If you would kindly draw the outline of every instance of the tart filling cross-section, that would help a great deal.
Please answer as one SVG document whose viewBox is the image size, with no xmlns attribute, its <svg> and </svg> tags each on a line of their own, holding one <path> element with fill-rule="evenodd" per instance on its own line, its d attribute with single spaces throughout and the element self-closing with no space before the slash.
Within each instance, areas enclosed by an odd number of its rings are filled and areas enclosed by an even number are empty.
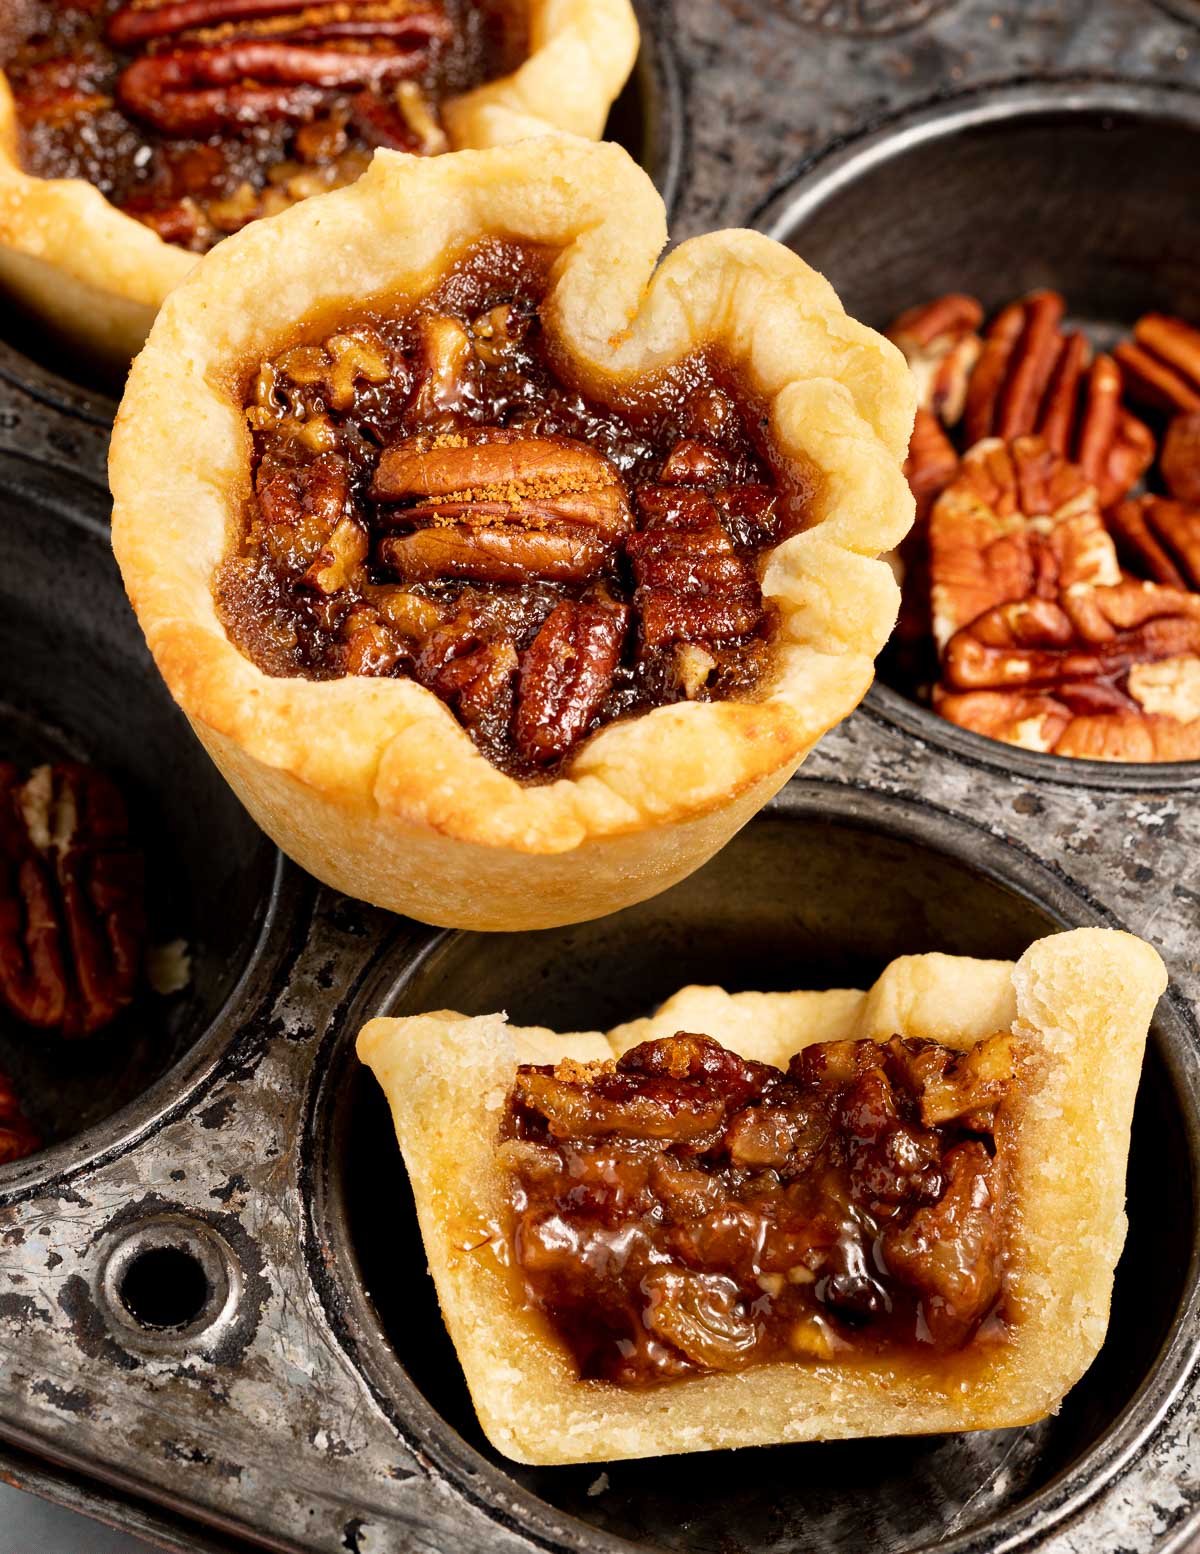
<svg viewBox="0 0 1200 1554">
<path fill-rule="evenodd" d="M 546 257 L 513 244 L 486 243 L 456 263 L 418 309 L 390 319 L 347 320 L 320 344 L 295 346 L 260 367 L 246 413 L 255 441 L 255 492 L 238 545 L 217 576 L 217 602 L 232 639 L 268 674 L 407 676 L 439 696 L 495 766 L 525 780 L 554 776 L 585 737 L 608 722 L 672 702 L 750 696 L 769 666 L 772 631 L 758 576 L 763 555 L 803 521 L 774 479 L 763 416 L 716 354 L 703 351 L 625 388 L 614 404 L 589 399 L 555 370 L 538 310 L 546 289 Z"/>
<path fill-rule="evenodd" d="M 389 1099 L 439 1300 L 486 1436 L 506 1455 L 531 1463 L 586 1461 L 811 1439 L 1000 1428 L 1032 1422 L 1053 1410 L 1095 1358 L 1105 1333 L 1114 1268 L 1124 1236 L 1124 1180 L 1130 1121 L 1149 1021 L 1166 976 L 1154 950 L 1128 934 L 1087 928 L 1038 941 L 1016 964 L 928 954 L 894 960 L 868 993 L 727 994 L 715 988 L 685 988 L 653 1016 L 607 1033 L 558 1034 L 449 1013 L 371 1021 L 357 1045 Z"/>
<path fill-rule="evenodd" d="M 784 783 L 818 739 L 857 705 L 895 618 L 898 590 L 882 554 L 911 523 L 912 500 L 901 471 L 915 395 L 899 351 L 845 315 L 830 287 L 789 250 L 751 232 L 714 233 L 682 245 L 655 271 L 666 233 L 661 198 L 622 150 L 563 137 L 423 160 L 381 151 L 357 184 L 303 203 L 218 245 L 168 302 L 131 374 L 110 451 L 114 547 L 153 656 L 200 737 L 254 816 L 288 853 L 336 889 L 432 923 L 504 931 L 586 919 L 652 895 L 699 866 Z"/>
</svg>

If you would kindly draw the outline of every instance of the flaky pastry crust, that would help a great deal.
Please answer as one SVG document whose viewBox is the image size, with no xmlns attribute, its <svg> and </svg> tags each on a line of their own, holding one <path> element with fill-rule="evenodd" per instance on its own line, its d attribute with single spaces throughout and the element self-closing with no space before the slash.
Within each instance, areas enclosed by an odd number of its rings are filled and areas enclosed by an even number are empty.
<svg viewBox="0 0 1200 1554">
<path fill-rule="evenodd" d="M 222 244 L 167 303 L 133 372 L 117 421 L 110 460 L 114 550 L 157 665 L 208 750 L 256 819 L 294 859 L 339 890 L 432 923 L 483 929 L 532 928 L 595 917 L 656 893 L 702 864 L 785 782 L 817 739 L 861 699 L 897 613 L 897 587 L 879 557 L 907 531 L 914 507 L 900 468 L 913 413 L 913 387 L 896 348 L 845 316 L 830 286 L 787 249 L 754 232 L 724 232 L 686 242 L 652 273 L 666 235 L 663 205 L 649 181 L 621 149 L 563 137 L 423 160 L 382 152 L 355 187 L 307 202 Z M 807 529 L 768 553 L 762 589 L 779 611 L 772 670 L 752 701 L 672 704 L 607 726 L 584 743 L 558 781 L 526 787 L 492 767 L 438 697 L 409 679 L 267 677 L 229 641 L 215 611 L 211 580 L 251 491 L 250 445 L 238 374 L 294 340 L 305 320 L 428 291 L 466 246 L 495 233 L 559 250 L 542 318 L 583 386 L 597 395 L 709 345 L 718 347 L 769 409 L 771 439 L 790 476 L 809 489 Z"/>
<path fill-rule="evenodd" d="M 141 347 L 164 297 L 194 268 L 199 256 L 165 242 L 147 226 L 112 205 L 96 187 L 81 179 L 42 179 L 28 175 L 20 165 L 15 105 L 4 72 L 0 69 L 0 286 L 100 365 L 121 371 Z M 530 55 L 515 72 L 441 104 L 447 135 L 454 149 L 489 148 L 533 135 L 563 131 L 594 139 L 602 133 L 610 109 L 629 76 L 638 51 L 639 31 L 629 0 L 528 0 Z"/>
<path fill-rule="evenodd" d="M 871 990 L 730 995 L 716 988 L 686 987 L 653 1016 L 609 1032 L 568 1035 L 509 1027 L 501 1015 L 473 1019 L 449 1012 L 369 1022 L 357 1047 L 386 1092 L 413 1189 L 430 1272 L 484 1432 L 497 1449 L 520 1462 L 557 1464 L 819 1439 L 1003 1428 L 1031 1423 L 1052 1411 L 1093 1361 L 1106 1332 L 1113 1273 L 1125 1237 L 1124 1186 L 1130 1123 L 1149 1021 L 1167 976 L 1153 948 L 1122 931 L 1082 929 L 1039 940 L 1016 963 L 927 954 L 893 960 Z M 524 1297 L 519 1274 L 493 1249 L 507 1237 L 505 1181 L 495 1153 L 498 1122 L 518 1064 L 611 1058 L 644 1040 L 669 1036 L 681 1028 L 710 1034 L 745 1056 L 783 1066 L 794 1052 L 815 1041 L 903 1036 L 961 1048 L 1008 1028 L 1020 1041 L 1014 1133 L 1007 1311 L 1011 1336 L 953 1364 L 906 1355 L 852 1363 L 776 1362 L 737 1372 L 680 1379 L 640 1392 L 576 1378 L 570 1353 Z"/>
</svg>

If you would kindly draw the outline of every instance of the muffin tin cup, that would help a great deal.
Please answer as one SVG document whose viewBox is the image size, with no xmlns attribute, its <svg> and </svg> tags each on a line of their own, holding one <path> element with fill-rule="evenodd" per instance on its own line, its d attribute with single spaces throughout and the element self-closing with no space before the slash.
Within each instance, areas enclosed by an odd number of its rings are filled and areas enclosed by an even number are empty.
<svg viewBox="0 0 1200 1554">
<path fill-rule="evenodd" d="M 1200 1046 L 1195 1026 L 1196 766 L 1118 768 L 1018 753 L 947 725 L 884 687 L 820 745 L 796 780 L 702 872 L 658 898 L 598 923 L 514 937 L 440 933 L 332 895 L 279 859 L 221 784 L 155 675 L 105 545 L 104 455 L 113 400 L 71 382 L 69 366 L 37 345 L 41 366 L 20 355 L 8 317 L 0 321 L 0 502 L 12 564 L 0 580 L 0 637 L 8 670 L 0 710 L 8 751 L 30 761 L 69 750 L 108 765 L 128 784 L 156 881 L 156 917 L 192 944 L 197 979 L 171 1008 L 140 1004 L 86 1087 L 69 1070 L 80 1052 L 35 1038 L 29 1050 L 63 1139 L 0 1173 L 0 1464 L 9 1477 L 178 1550 L 377 1554 L 419 1547 L 514 1554 L 543 1549 L 917 1554 L 934 1546 L 964 1554 L 1184 1553 L 1198 1542 Z M 1107 1347 L 1054 1419 L 1019 1432 L 794 1447 L 580 1469 L 525 1470 L 496 1457 L 480 1436 L 436 1308 L 383 1099 L 352 1057 L 356 1030 L 369 1015 L 448 1005 L 561 1027 L 611 1025 L 695 979 L 755 988 L 867 983 L 891 955 L 924 948 L 1009 957 L 1057 926 L 1117 922 L 1157 943 L 1173 975 L 1153 1030 L 1129 1165 L 1131 1224 Z M 892 306 L 837 275 L 836 209 L 923 144 L 950 170 L 967 147 L 999 146 L 1005 119 L 1059 127 L 1072 116 L 1162 128 L 1191 148 L 1200 120 L 1193 94 L 1161 76 L 1200 86 L 1198 34 L 1147 0 L 1067 1 L 1050 26 L 1017 1 L 904 5 L 904 29 L 882 32 L 874 0 L 732 9 L 715 0 L 670 8 L 644 1 L 641 74 L 613 120 L 674 205 L 676 234 L 748 220 L 802 242 L 864 312 Z M 1009 57 L 1025 71 L 1108 70 L 1112 40 L 1137 38 L 1143 81 L 981 84 Z M 881 99 L 914 101 L 953 65 L 967 93 L 868 131 Z M 1195 173 L 1176 155 L 1159 196 L 1181 234 L 1195 218 Z M 787 161 L 850 130 L 854 135 L 778 185 Z M 913 183 L 898 228 L 927 230 Z M 1096 317 L 1124 320 L 1136 303 L 1105 300 Z M 140 1043 L 145 1069 L 132 1077 L 121 1057 Z M 1008 273 L 980 286 L 989 301 L 1003 297 Z M 12 1034 L 0 1036 L 0 1068 L 14 1061 Z"/>
<path fill-rule="evenodd" d="M 1154 310 L 1200 318 L 1200 271 L 1192 257 L 1200 238 L 1200 93 L 1159 83 L 1079 80 L 988 86 L 917 107 L 819 155 L 755 214 L 755 225 L 800 253 L 831 280 L 850 314 L 882 330 L 906 308 L 952 290 L 978 295 L 988 312 L 1033 289 L 1047 286 L 1064 294 L 1073 320 L 1103 342 L 1129 329 L 1141 313 Z M 1200 761 L 1147 764 L 1078 760 L 1016 749 L 954 725 L 879 679 L 866 698 L 869 711 L 920 738 L 943 746 L 961 758 L 1047 782 L 1139 791 L 1200 787 Z"/>
</svg>

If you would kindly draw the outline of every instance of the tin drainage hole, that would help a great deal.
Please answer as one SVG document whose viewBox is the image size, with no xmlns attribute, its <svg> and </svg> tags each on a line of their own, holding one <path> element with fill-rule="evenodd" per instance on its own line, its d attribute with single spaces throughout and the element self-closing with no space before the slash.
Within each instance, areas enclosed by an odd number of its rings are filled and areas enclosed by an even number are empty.
<svg viewBox="0 0 1200 1554">
<path fill-rule="evenodd" d="M 200 1261 L 192 1252 L 173 1246 L 149 1247 L 133 1256 L 122 1273 L 118 1288 L 119 1298 L 126 1312 L 141 1326 L 154 1330 L 185 1328 L 195 1322 L 204 1310 L 212 1293 L 208 1277 Z"/>
</svg>

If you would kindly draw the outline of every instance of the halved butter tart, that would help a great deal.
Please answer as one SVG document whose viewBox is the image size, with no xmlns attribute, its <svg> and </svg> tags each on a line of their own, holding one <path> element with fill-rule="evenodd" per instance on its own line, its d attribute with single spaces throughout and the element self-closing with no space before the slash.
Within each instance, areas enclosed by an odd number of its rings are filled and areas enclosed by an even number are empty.
<svg viewBox="0 0 1200 1554">
<path fill-rule="evenodd" d="M 160 301 L 210 246 L 248 223 L 359 177 L 377 146 L 425 155 L 559 131 L 597 137 L 637 55 L 638 31 L 629 0 L 5 0 L 0 13 L 0 283 L 60 333 L 121 370 L 141 344 Z"/>
<path fill-rule="evenodd" d="M 264 828 L 303 866 L 342 891 L 431 922 L 492 930 L 591 918 L 655 893 L 700 865 L 784 783 L 816 740 L 858 703 L 896 613 L 896 586 L 880 555 L 908 528 L 913 508 L 901 469 L 913 392 L 897 351 L 843 314 L 830 288 L 792 253 L 753 233 L 719 233 L 684 244 L 653 274 L 665 234 L 662 201 L 620 149 L 563 139 L 424 161 L 381 153 L 363 180 L 223 243 L 169 302 L 131 376 L 113 440 L 114 544 L 130 594 L 162 673 L 213 757 Z"/>
<path fill-rule="evenodd" d="M 1125 1234 L 1124 1186 L 1130 1122 L 1149 1022 L 1167 977 L 1154 949 L 1126 933 L 1085 928 L 1039 940 L 1016 963 L 927 954 L 895 959 L 869 991 L 728 994 L 715 987 L 686 987 L 653 1015 L 608 1032 L 565 1035 L 446 1012 L 370 1022 L 357 1043 L 389 1100 L 438 1297 L 483 1429 L 495 1448 L 523 1463 L 571 1463 L 806 1440 L 1018 1427 L 1051 1413 L 1095 1358 L 1105 1335 L 1114 1270 Z"/>
</svg>

